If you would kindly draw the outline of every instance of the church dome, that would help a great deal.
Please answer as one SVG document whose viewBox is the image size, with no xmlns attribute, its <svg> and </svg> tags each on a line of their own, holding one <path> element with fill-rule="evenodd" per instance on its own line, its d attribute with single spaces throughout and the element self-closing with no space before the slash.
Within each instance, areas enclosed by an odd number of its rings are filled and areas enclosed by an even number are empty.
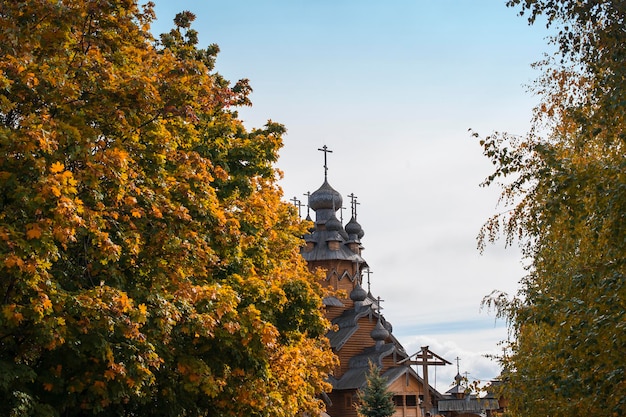
<svg viewBox="0 0 626 417">
<path fill-rule="evenodd" d="M 372 330 L 371 335 L 372 339 L 376 341 L 383 341 L 387 339 L 390 335 L 390 332 L 386 329 L 385 328 L 381 322 L 380 318 L 377 323 L 375 328 Z"/>
<path fill-rule="evenodd" d="M 367 297 L 367 293 L 358 282 L 356 285 L 349 295 L 351 300 L 356 302 L 357 301 L 364 301 Z"/>
<path fill-rule="evenodd" d="M 364 232 L 361 226 L 356 220 L 353 216 L 347 224 L 346 223 L 345 229 L 349 236 L 355 235 L 360 239 L 364 236 Z"/>
<path fill-rule="evenodd" d="M 325 225 L 327 231 L 342 231 L 343 227 L 340 221 L 337 219 L 335 215 L 332 215 L 327 221 Z"/>
<path fill-rule="evenodd" d="M 314 210 L 325 209 L 332 209 L 336 211 L 342 207 L 343 201 L 341 194 L 332 188 L 326 180 L 325 180 L 321 187 L 309 196 L 309 207 Z"/>
</svg>

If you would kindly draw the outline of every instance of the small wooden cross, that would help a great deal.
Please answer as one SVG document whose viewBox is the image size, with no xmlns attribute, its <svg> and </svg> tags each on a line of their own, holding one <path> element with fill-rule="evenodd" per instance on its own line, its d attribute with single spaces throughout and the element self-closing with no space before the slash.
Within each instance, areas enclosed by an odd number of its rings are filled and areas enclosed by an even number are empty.
<svg viewBox="0 0 626 417">
<path fill-rule="evenodd" d="M 367 276 L 367 281 L 368 293 L 370 293 L 370 274 L 374 273 L 373 272 L 369 267 L 366 272 Z"/>
<path fill-rule="evenodd" d="M 310 208 L 309 204 L 308 204 L 311 193 L 309 192 L 307 192 L 302 195 L 308 196 L 307 197 L 307 205 L 306 203 L 307 211 L 307 218 L 310 217 Z"/>
<path fill-rule="evenodd" d="M 354 195 L 354 192 L 347 196 L 351 199 L 351 213 L 352 217 L 356 220 L 356 206 L 361 203 L 359 203 L 356 201 L 358 197 Z"/>
<path fill-rule="evenodd" d="M 295 196 L 289 201 L 293 202 L 294 206 L 296 206 L 298 209 L 298 216 L 301 217 L 301 209 L 303 206 L 303 205 L 300 200 L 298 200 Z"/>
</svg>

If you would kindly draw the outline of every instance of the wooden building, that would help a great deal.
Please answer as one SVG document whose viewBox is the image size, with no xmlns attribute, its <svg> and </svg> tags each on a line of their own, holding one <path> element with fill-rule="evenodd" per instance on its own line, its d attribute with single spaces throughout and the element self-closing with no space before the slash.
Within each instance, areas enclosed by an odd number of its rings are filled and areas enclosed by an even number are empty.
<svg viewBox="0 0 626 417">
<path fill-rule="evenodd" d="M 443 397 L 438 400 L 438 411 L 448 417 L 480 417 L 484 415 L 491 416 L 500 409 L 499 401 L 491 395 L 480 397 L 466 391 L 466 387 L 461 384 L 463 379 L 458 370 L 458 363 L 457 366 L 457 374 L 455 378 L 455 386 L 448 390 Z"/>
<path fill-rule="evenodd" d="M 437 402 L 442 396 L 422 379 L 410 365 L 416 363 L 392 333 L 392 326 L 381 313 L 380 299 L 372 295 L 368 289 L 363 288 L 363 274 L 369 267 L 362 255 L 363 247 L 361 243 L 364 233 L 361 225 L 357 222 L 356 197 L 350 194 L 352 212 L 350 220 L 344 226 L 336 215 L 343 205 L 342 195 L 331 187 L 326 177 L 321 187 L 309 195 L 307 218 L 314 222 L 314 226 L 304 238 L 305 244 L 301 252 L 311 270 L 323 269 L 325 276 L 322 285 L 333 290 L 334 295 L 324 298 L 327 316 L 336 327 L 327 336 L 333 350 L 339 357 L 339 365 L 329 378 L 334 390 L 327 396 L 327 412 L 330 417 L 356 417 L 355 403 L 357 390 L 365 386 L 369 361 L 379 366 L 381 373 L 388 381 L 388 390 L 393 392 L 396 406 L 395 417 L 423 417 L 437 414 Z M 310 209 L 314 212 L 315 220 L 310 217 Z M 424 363 L 427 356 L 424 350 Z"/>
</svg>

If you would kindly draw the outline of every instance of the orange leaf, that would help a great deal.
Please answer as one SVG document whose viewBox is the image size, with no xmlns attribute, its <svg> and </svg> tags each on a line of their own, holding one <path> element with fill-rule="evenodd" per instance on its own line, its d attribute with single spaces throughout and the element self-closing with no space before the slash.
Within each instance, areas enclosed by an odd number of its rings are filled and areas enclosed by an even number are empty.
<svg viewBox="0 0 626 417">
<path fill-rule="evenodd" d="M 51 189 L 52 194 L 57 197 L 60 197 L 61 193 L 60 189 L 56 186 L 52 185 L 50 189 Z"/>
<path fill-rule="evenodd" d="M 53 163 L 50 168 L 50 172 L 54 174 L 58 173 L 63 172 L 65 168 L 63 163 L 56 161 L 58 162 Z"/>
<path fill-rule="evenodd" d="M 28 239 L 36 239 L 40 237 L 41 237 L 42 231 L 38 224 L 29 224 L 26 226 L 27 230 L 26 234 Z"/>
</svg>

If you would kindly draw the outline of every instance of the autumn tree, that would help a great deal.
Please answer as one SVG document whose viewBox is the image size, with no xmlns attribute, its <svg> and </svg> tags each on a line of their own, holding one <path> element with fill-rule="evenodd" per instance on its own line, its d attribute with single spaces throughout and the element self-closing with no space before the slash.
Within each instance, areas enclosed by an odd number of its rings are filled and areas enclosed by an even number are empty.
<svg viewBox="0 0 626 417">
<path fill-rule="evenodd" d="M 508 353 L 502 358 L 504 395 L 510 400 L 510 412 L 516 416 L 543 415 L 552 416 L 626 415 L 626 363 L 622 355 L 626 350 L 626 104 L 626 9 L 620 2 L 602 1 L 508 1 L 529 19 L 531 24 L 541 18 L 556 30 L 552 41 L 558 52 L 541 63 L 544 73 L 534 86 L 543 99 L 537 110 L 533 129 L 524 137 L 496 133 L 481 140 L 485 154 L 497 168 L 485 182 L 485 186 L 501 181 L 503 201 L 510 207 L 486 223 L 480 236 L 481 245 L 503 233 L 509 242 L 518 237 L 529 263 L 528 275 L 522 280 L 519 294 L 512 298 L 496 293 L 485 302 L 495 304 L 500 314 L 508 318 L 512 335 Z"/>
<path fill-rule="evenodd" d="M 360 417 L 391 417 L 395 412 L 395 406 L 392 400 L 394 393 L 387 391 L 387 379 L 381 375 L 378 366 L 370 361 L 368 372 L 366 378 L 366 386 L 359 390 L 357 394 L 358 395 L 357 412 Z"/>
<path fill-rule="evenodd" d="M 271 121 L 264 127 L 248 131 L 237 117 L 236 106 L 249 105 L 250 88 L 246 79 L 232 84 L 214 70 L 217 46 L 199 50 L 191 12 L 177 15 L 174 29 L 156 40 L 149 31 L 154 16 L 151 3 L 141 8 L 135 0 L 32 0 L 3 2 L 0 10 L 0 274 L 0 416 L 146 416 L 291 416 L 303 411 L 316 412 L 322 406 L 316 394 L 329 389 L 324 377 L 336 362 L 323 335 L 328 327 L 321 310 L 321 292 L 299 254 L 300 237 L 307 231 L 290 205 L 282 201 L 275 164 L 285 128 Z"/>
</svg>

